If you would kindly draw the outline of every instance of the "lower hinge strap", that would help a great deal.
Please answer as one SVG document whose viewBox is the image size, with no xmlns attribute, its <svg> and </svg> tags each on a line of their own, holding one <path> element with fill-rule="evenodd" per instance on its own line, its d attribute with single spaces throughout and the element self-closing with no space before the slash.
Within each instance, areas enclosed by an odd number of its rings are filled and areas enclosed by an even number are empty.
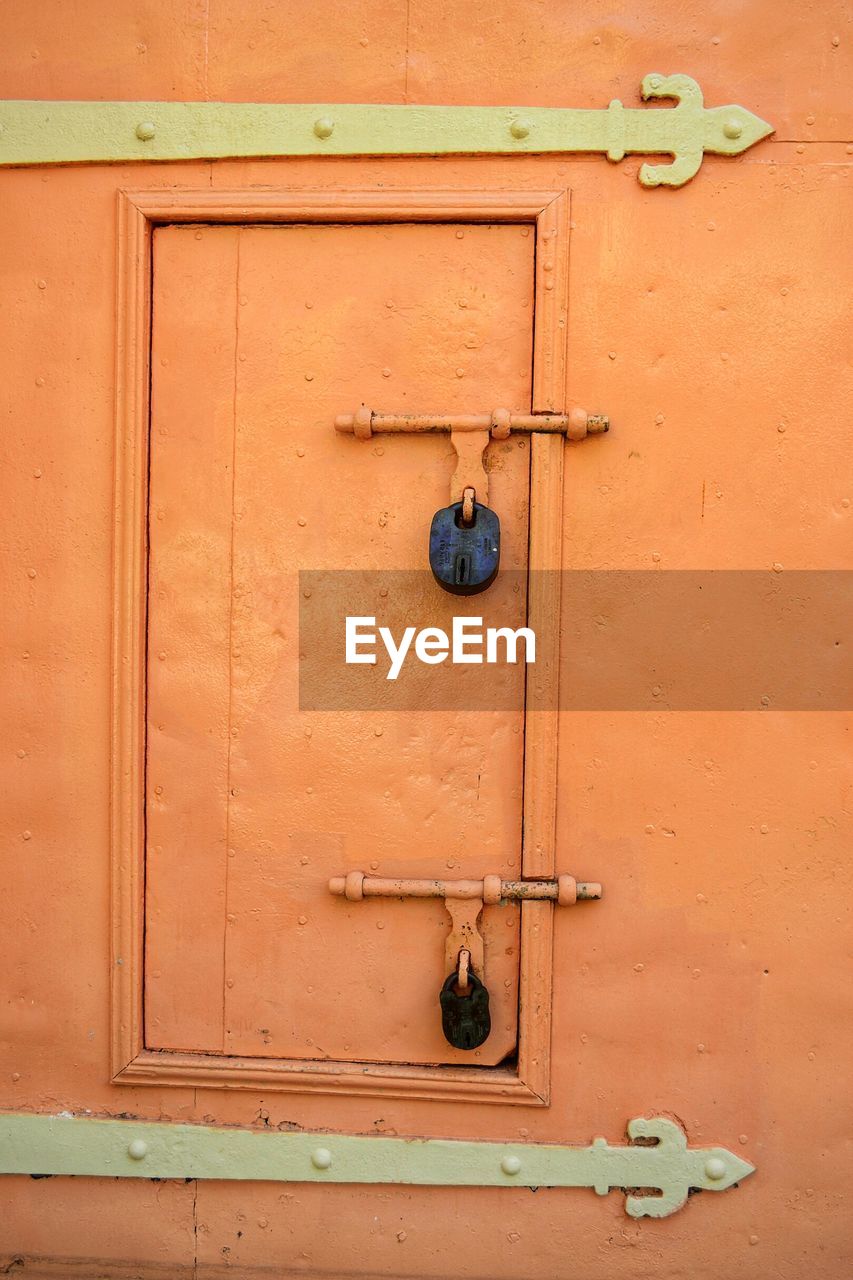
<svg viewBox="0 0 853 1280">
<path fill-rule="evenodd" d="M 276 1132 L 60 1115 L 0 1114 L 0 1174 L 53 1175 L 454 1186 L 589 1187 L 602 1196 L 614 1187 L 626 1192 L 626 1212 L 633 1217 L 665 1217 L 682 1207 L 691 1191 L 724 1191 L 755 1171 L 753 1166 L 723 1147 L 689 1147 L 680 1125 L 665 1117 L 637 1118 L 627 1124 L 629 1143 L 612 1146 L 601 1136 L 586 1147 L 294 1132 Z"/>
</svg>

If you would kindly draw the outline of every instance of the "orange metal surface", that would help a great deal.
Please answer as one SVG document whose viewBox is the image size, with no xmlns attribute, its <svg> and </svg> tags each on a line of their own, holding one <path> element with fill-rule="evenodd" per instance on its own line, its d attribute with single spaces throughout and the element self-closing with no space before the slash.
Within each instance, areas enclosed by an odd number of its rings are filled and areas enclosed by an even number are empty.
<svg viewBox="0 0 853 1280">
<path fill-rule="evenodd" d="M 410 190 L 571 191 L 567 400 L 602 408 L 615 425 L 607 440 L 566 448 L 559 543 L 565 568 L 831 568 L 850 563 L 845 293 L 849 293 L 849 19 L 844 6 L 641 4 L 622 18 L 596 3 L 446 5 L 362 0 L 318 24 L 315 6 L 90 3 L 10 7 L 0 59 L 0 92 L 9 97 L 462 102 L 599 105 L 603 95 L 627 98 L 649 66 L 680 67 L 699 78 L 710 100 L 738 99 L 778 126 L 775 138 L 672 193 L 639 189 L 635 165 L 567 158 L 230 162 L 1 172 L 3 388 L 9 402 L 2 440 L 4 554 L 0 1108 L 256 1126 L 558 1142 L 620 1137 L 626 1117 L 662 1110 L 679 1116 L 691 1139 L 746 1150 L 759 1172 L 725 1196 L 702 1196 L 669 1220 L 628 1222 L 618 1193 L 601 1200 L 586 1191 L 200 1183 L 9 1177 L 0 1180 L 0 1262 L 13 1274 L 62 1277 L 379 1276 L 628 1280 L 639 1277 L 845 1280 L 853 1246 L 845 1212 L 845 1094 L 853 1059 L 842 974 L 849 874 L 849 720 L 837 712 L 570 712 L 559 717 L 558 868 L 606 882 L 606 897 L 588 909 L 556 910 L 550 1107 L 198 1085 L 112 1079 L 110 1043 L 110 692 L 113 573 L 117 188 L 213 190 Z M 399 567 L 420 563 L 424 541 L 398 512 L 402 485 L 431 509 L 445 503 L 453 461 L 448 437 L 343 440 L 331 423 L 358 403 L 468 414 L 527 403 L 530 360 L 476 371 L 462 331 L 449 328 L 440 290 L 469 252 L 478 280 L 515 260 L 518 304 L 499 323 L 530 334 L 530 249 L 516 226 L 454 227 L 162 229 L 156 343 L 170 343 L 153 372 L 167 436 L 153 433 L 152 572 L 186 576 L 152 613 L 152 691 L 164 710 L 182 709 L 180 733 L 152 737 L 150 840 L 183 850 L 151 873 L 159 972 L 182 975 L 149 990 L 155 1034 L 220 1051 L 227 1029 L 252 1053 L 265 1053 L 263 1000 L 274 990 L 310 1019 L 308 968 L 333 962 L 355 986 L 353 947 L 379 982 L 419 930 L 418 951 L 441 960 L 446 929 L 441 903 L 344 904 L 328 895 L 327 879 L 364 862 L 343 855 L 338 837 L 384 824 L 408 875 L 482 876 L 503 869 L 488 824 L 520 821 L 520 747 L 506 715 L 487 736 L 477 713 L 446 738 L 434 718 L 359 717 L 318 714 L 310 741 L 282 702 L 293 672 L 291 596 L 270 586 L 302 562 L 352 568 L 392 553 Z M 227 740 L 229 504 L 232 484 L 251 484 L 263 507 L 232 526 L 255 592 L 234 614 L 250 665 L 232 670 L 237 708 L 254 707 L 252 737 Z M 288 830 L 326 830 L 308 854 L 318 890 L 302 927 L 292 862 L 279 878 L 269 824 L 288 805 Z M 507 529 L 526 528 L 525 452 L 511 437 L 490 498 Z M 227 875 L 235 935 L 226 948 L 222 822 L 231 754 L 240 833 L 252 835 Z M 452 870 L 434 866 L 434 846 L 459 839 L 477 771 L 485 820 Z M 292 937 L 325 921 L 288 991 L 274 947 L 282 918 Z M 411 287 L 405 318 L 386 322 L 396 348 L 362 368 L 357 357 L 383 333 L 372 311 Z M 315 348 L 293 351 L 287 316 L 313 294 L 324 313 Z M 272 444 L 235 455 L 253 470 L 226 472 L 234 425 L 250 421 Z M 426 1061 L 434 1051 L 434 1009 L 422 1021 L 410 991 L 402 1016 Z M 291 656 L 274 694 L 270 715 L 260 695 L 277 645 Z M 325 1008 L 323 1027 L 347 1045 L 346 1010 Z M 239 935 L 262 899 L 264 946 Z M 302 459 L 290 411 L 317 423 Z M 278 247 L 341 241 L 333 258 Z M 279 382 L 281 352 L 302 356 L 298 377 Z M 234 277 L 237 243 L 250 287 L 242 309 Z M 339 335 L 324 375 L 315 358 L 326 333 Z M 408 362 L 398 399 L 381 370 Z M 405 237 L 430 264 L 410 277 Z M 337 779 L 337 811 L 310 798 Z M 350 250 L 356 235 L 382 242 L 370 256 Z M 194 702 L 186 677 L 195 660 L 204 691 Z M 465 759 L 459 798 L 454 792 L 455 742 Z M 382 910 L 386 929 L 363 928 L 364 913 Z M 373 284 L 396 264 L 393 293 Z M 235 384 L 247 417 L 233 417 Z"/>
</svg>

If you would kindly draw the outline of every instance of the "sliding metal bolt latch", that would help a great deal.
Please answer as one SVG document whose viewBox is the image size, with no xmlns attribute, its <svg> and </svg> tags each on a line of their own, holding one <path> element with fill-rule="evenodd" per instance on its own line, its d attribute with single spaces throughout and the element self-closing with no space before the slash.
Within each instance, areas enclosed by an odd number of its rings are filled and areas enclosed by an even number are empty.
<svg viewBox="0 0 853 1280">
<path fill-rule="evenodd" d="M 366 897 L 413 898 L 477 899 L 488 906 L 511 900 L 551 900 L 562 906 L 572 905 L 579 900 L 594 900 L 602 898 L 602 885 L 595 882 L 579 882 L 569 875 L 561 875 L 553 879 L 503 880 L 498 875 L 487 875 L 481 880 L 457 880 L 368 877 L 362 871 L 350 871 L 346 876 L 334 877 L 329 882 L 329 889 L 332 894 L 345 897 L 350 901 L 359 901 Z"/>
</svg>

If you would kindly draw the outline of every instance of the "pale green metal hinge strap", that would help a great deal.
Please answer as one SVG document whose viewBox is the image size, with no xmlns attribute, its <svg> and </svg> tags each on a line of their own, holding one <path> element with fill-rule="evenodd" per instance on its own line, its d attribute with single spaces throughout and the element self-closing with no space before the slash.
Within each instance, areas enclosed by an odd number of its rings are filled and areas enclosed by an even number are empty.
<svg viewBox="0 0 853 1280">
<path fill-rule="evenodd" d="M 627 109 L 616 99 L 605 109 L 373 105 L 269 104 L 190 102 L 0 101 L 0 166 L 326 155 L 340 156 L 482 154 L 605 153 L 611 161 L 620 161 L 627 153 L 674 156 L 671 164 L 642 164 L 638 178 L 644 186 L 681 186 L 697 173 L 705 152 L 735 156 L 773 132 L 772 126 L 738 105 L 705 109 L 699 85 L 688 76 L 651 74 L 642 81 L 642 98 L 673 98 L 679 104 L 672 110 Z"/>
<path fill-rule="evenodd" d="M 304 1182 L 464 1186 L 590 1187 L 603 1196 L 612 1188 L 656 1188 L 660 1195 L 627 1194 L 625 1211 L 633 1217 L 666 1217 L 683 1206 L 691 1190 L 724 1191 L 755 1171 L 752 1165 L 722 1147 L 689 1148 L 680 1126 L 665 1118 L 633 1119 L 627 1126 L 630 1139 L 657 1139 L 656 1145 L 610 1145 L 601 1137 L 587 1147 L 288 1132 L 262 1132 L 191 1125 L 30 1114 L 0 1114 L 0 1173 Z"/>
</svg>

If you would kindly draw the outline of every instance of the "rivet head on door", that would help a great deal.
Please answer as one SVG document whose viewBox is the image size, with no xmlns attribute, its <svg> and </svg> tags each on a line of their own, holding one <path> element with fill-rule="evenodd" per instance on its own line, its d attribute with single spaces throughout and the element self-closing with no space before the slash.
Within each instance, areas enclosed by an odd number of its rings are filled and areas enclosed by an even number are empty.
<svg viewBox="0 0 853 1280">
<path fill-rule="evenodd" d="M 316 1148 L 312 1154 L 311 1159 L 312 1165 L 319 1170 L 324 1170 L 330 1168 L 332 1163 L 332 1156 L 330 1151 L 325 1148 Z"/>
</svg>

